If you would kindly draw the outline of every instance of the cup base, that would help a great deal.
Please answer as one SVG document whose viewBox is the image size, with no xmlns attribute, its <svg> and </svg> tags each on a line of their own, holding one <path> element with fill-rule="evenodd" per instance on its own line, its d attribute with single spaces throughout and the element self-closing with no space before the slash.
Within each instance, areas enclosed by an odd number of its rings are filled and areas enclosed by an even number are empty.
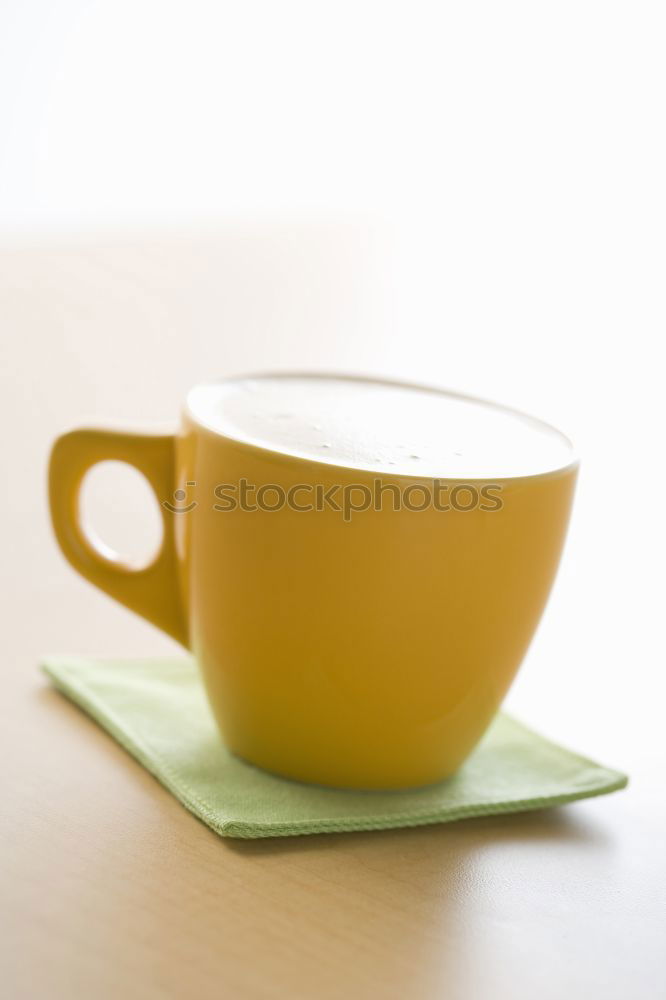
<svg viewBox="0 0 666 1000">
<path fill-rule="evenodd" d="M 310 776 L 304 776 L 303 772 L 297 773 L 295 769 L 279 769 L 261 764 L 250 759 L 232 748 L 228 747 L 230 753 L 243 764 L 253 767 L 267 775 L 309 787 L 324 789 L 332 791 L 357 791 L 361 793 L 371 793 L 376 792 L 396 794 L 430 788 L 440 784 L 454 776 L 461 764 L 442 773 L 438 776 L 402 781 L 387 779 L 375 780 L 371 782 L 360 780 L 318 780 Z"/>
</svg>

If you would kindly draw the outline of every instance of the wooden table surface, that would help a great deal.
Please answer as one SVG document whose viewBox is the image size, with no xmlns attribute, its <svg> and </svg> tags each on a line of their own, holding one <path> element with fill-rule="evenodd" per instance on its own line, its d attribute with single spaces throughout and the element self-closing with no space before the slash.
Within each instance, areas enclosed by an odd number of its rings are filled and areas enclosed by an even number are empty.
<svg viewBox="0 0 666 1000">
<path fill-rule="evenodd" d="M 4 522 L 3 594 L 2 978 L 7 1000 L 214 998 L 295 1000 L 345 998 L 541 1000 L 655 998 L 665 993 L 665 856 L 663 708 L 654 679 L 663 671 L 656 596 L 641 595 L 635 551 L 647 552 L 652 529 L 640 523 L 619 552 L 628 573 L 601 559 L 616 512 L 599 512 L 581 485 L 581 520 L 574 529 L 555 597 L 511 699 L 511 707 L 535 727 L 632 774 L 628 791 L 556 810 L 410 830 L 244 842 L 220 839 L 197 820 L 86 716 L 50 689 L 35 667 L 41 654 L 153 655 L 176 650 L 170 641 L 80 580 L 62 560 L 51 537 L 45 507 L 44 470 L 49 443 L 57 433 L 90 417 L 126 422 L 172 419 L 187 385 L 215 374 L 290 365 L 388 371 L 420 375 L 447 383 L 439 347 L 382 340 L 386 317 L 371 242 L 337 231 L 318 236 L 280 232 L 255 244 L 231 235 L 127 237 L 7 246 L 0 255 L 0 303 L 3 330 Z M 137 545 L 150 527 L 146 511 L 134 511 L 134 484 L 106 477 L 95 496 L 100 522 Z M 515 403 L 506 371 L 499 366 L 498 394 Z M 493 354 L 478 375 L 489 384 Z M 476 344 L 459 347 L 472 366 Z"/>
</svg>

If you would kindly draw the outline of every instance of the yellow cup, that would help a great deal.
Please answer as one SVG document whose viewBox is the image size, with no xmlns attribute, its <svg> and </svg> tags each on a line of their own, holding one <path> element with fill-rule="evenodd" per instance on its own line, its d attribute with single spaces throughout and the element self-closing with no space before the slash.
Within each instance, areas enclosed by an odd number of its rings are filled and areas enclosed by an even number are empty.
<svg viewBox="0 0 666 1000">
<path fill-rule="evenodd" d="M 518 669 L 549 595 L 566 532 L 578 466 L 573 454 L 562 466 L 541 474 L 481 481 L 381 475 L 295 456 L 238 440 L 204 424 L 189 395 L 177 435 L 81 429 L 62 435 L 53 446 L 50 467 L 50 502 L 54 530 L 65 557 L 85 578 L 168 633 L 194 653 L 225 744 L 242 759 L 289 778 L 331 786 L 366 789 L 397 789 L 433 783 L 454 773 L 484 733 Z M 77 506 L 82 478 L 95 463 L 118 459 L 143 471 L 161 503 L 164 533 L 160 553 L 151 566 L 137 571 L 102 554 L 82 529 Z M 252 484 L 254 502 L 237 502 L 240 481 Z M 441 503 L 418 509 L 437 482 Z M 414 486 L 409 506 L 393 498 Z M 455 490 L 459 502 L 444 507 Z M 335 503 L 319 503 L 327 494 Z"/>
</svg>

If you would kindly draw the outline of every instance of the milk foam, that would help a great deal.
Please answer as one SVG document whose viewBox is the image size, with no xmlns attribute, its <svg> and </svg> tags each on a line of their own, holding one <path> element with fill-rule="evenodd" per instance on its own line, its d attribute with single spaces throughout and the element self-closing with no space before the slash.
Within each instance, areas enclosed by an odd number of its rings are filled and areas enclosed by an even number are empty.
<svg viewBox="0 0 666 1000">
<path fill-rule="evenodd" d="M 497 479 L 539 474 L 565 467 L 575 461 L 571 445 L 562 434 L 540 421 L 493 404 L 437 390 L 351 377 L 279 375 L 227 380 L 194 388 L 187 399 L 190 411 L 199 422 L 228 437 L 292 455 L 330 464 L 394 475 L 464 479 Z"/>
</svg>

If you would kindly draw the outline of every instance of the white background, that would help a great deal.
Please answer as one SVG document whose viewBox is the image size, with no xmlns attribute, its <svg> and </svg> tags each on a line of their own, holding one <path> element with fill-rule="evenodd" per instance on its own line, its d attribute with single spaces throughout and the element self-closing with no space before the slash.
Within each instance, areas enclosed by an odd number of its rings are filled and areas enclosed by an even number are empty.
<svg viewBox="0 0 666 1000">
<path fill-rule="evenodd" d="M 297 2 L 6 0 L 0 9 L 0 210 L 4 359 L 3 419 L 10 425 L 27 405 L 39 420 L 24 439 L 22 480 L 39 495 L 28 526 L 24 491 L 14 510 L 27 521 L 6 543 L 20 568 L 28 544 L 45 553 L 45 578 L 64 598 L 51 613 L 45 584 L 12 582 L 7 601 L 41 607 L 41 644 L 84 652 L 147 653 L 168 648 L 168 641 L 75 578 L 51 545 L 41 491 L 47 443 L 63 428 L 90 415 L 128 421 L 172 418 L 189 383 L 228 372 L 275 367 L 337 367 L 418 379 L 501 400 L 551 420 L 572 436 L 583 455 L 582 473 L 570 537 L 553 598 L 508 703 L 518 715 L 549 733 L 632 773 L 632 787 L 624 797 L 627 822 L 641 830 L 663 806 L 664 622 L 664 363 L 666 232 L 666 13 L 661 3 L 575 0 L 550 3 Z M 129 483 L 114 493 L 123 519 L 133 503 Z M 22 643 L 32 632 L 18 625 Z"/>
</svg>

